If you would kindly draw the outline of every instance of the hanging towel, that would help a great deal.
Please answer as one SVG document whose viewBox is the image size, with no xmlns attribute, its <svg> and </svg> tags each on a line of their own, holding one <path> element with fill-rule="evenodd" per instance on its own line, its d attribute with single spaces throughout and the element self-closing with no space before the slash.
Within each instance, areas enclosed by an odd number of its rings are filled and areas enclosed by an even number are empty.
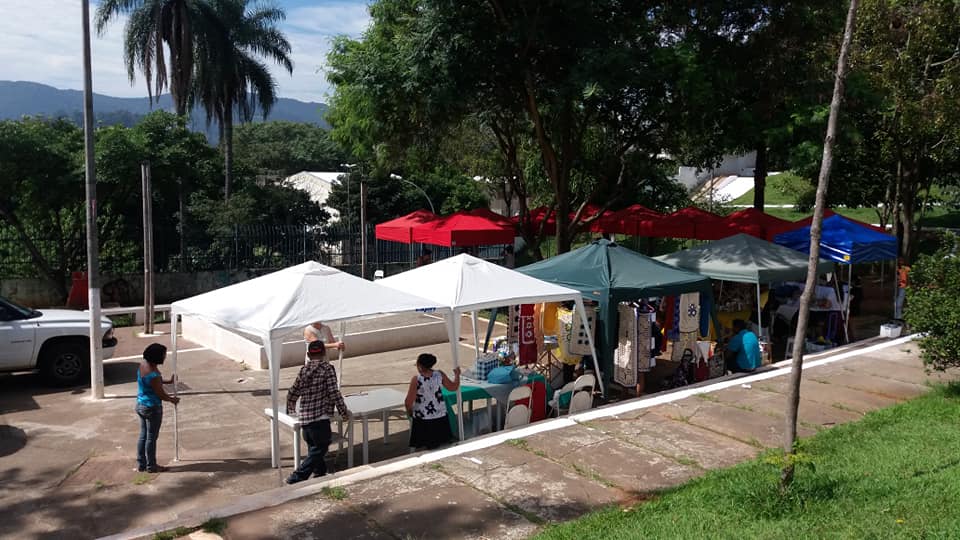
<svg viewBox="0 0 960 540">
<path fill-rule="evenodd" d="M 586 308 L 586 316 L 589 327 L 585 329 L 578 308 L 575 308 L 573 314 L 573 331 L 571 335 L 571 341 L 570 350 L 572 354 L 576 354 L 581 356 L 592 355 L 588 338 L 587 331 L 591 337 L 595 335 L 595 311 L 590 308 Z"/>
<path fill-rule="evenodd" d="M 618 342 L 614 359 L 615 367 L 613 376 L 616 383 L 626 387 L 634 387 L 637 383 L 636 325 L 637 321 L 635 309 L 627 304 L 619 304 L 618 309 L 619 321 Z"/>
<path fill-rule="evenodd" d="M 558 338 L 559 343 L 558 354 L 563 363 L 569 365 L 578 365 L 581 359 L 580 356 L 572 352 L 571 348 L 573 329 L 573 311 L 561 308 L 557 310 L 558 328 L 559 333 Z"/>
<path fill-rule="evenodd" d="M 520 328 L 520 311 L 518 305 L 511 305 L 508 309 L 508 317 L 507 340 L 508 343 L 513 344 L 519 342 Z"/>
<path fill-rule="evenodd" d="M 684 293 L 680 299 L 679 330 L 681 334 L 699 331 L 700 321 L 700 308 L 699 293 Z"/>
</svg>

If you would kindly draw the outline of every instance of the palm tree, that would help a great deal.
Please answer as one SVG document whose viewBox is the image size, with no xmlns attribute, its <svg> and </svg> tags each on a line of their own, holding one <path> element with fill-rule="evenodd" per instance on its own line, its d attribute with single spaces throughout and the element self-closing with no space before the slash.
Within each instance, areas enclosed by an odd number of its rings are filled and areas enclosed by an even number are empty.
<svg viewBox="0 0 960 540">
<path fill-rule="evenodd" d="M 98 34 L 102 36 L 108 24 L 121 15 L 129 15 L 124 38 L 124 59 L 130 81 L 134 81 L 136 70 L 140 71 L 146 80 L 148 92 L 151 101 L 169 87 L 178 116 L 187 114 L 194 73 L 194 49 L 212 23 L 213 12 L 207 0 L 102 0 L 96 12 L 95 25 Z M 164 44 L 167 48 L 167 57 L 164 53 Z M 170 64 L 168 74 L 167 58 Z"/>
<path fill-rule="evenodd" d="M 223 151 L 225 176 L 224 193 L 225 200 L 229 199 L 232 180 L 233 152 L 233 125 L 235 112 L 241 122 L 250 122 L 259 108 L 265 118 L 276 101 L 276 83 L 267 66 L 261 58 L 272 60 L 292 74 L 293 66 L 289 56 L 291 51 L 290 43 L 275 25 L 286 17 L 282 8 L 266 5 L 251 5 L 250 0 L 208 0 L 217 21 L 214 29 L 203 43 L 198 43 L 193 92 L 193 99 L 205 108 L 208 122 L 215 120 L 219 124 Z"/>
</svg>

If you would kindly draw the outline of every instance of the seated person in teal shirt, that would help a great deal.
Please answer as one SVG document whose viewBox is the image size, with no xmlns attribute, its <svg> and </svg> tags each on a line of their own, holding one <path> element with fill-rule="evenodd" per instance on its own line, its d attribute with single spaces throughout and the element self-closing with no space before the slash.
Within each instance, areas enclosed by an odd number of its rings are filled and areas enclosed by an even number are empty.
<svg viewBox="0 0 960 540">
<path fill-rule="evenodd" d="M 727 346 L 726 363 L 728 371 L 737 372 L 751 372 L 761 365 L 761 352 L 758 337 L 752 332 L 746 329 L 746 323 L 742 320 L 738 319 L 733 321 L 733 329 L 735 334 L 729 341 Z"/>
</svg>

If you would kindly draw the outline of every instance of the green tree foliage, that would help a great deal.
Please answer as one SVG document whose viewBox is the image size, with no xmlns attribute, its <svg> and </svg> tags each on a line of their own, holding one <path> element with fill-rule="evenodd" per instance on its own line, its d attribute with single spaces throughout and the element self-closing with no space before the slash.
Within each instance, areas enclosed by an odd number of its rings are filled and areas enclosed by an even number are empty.
<svg viewBox="0 0 960 540">
<path fill-rule="evenodd" d="M 234 144 L 237 157 L 236 163 L 238 168 L 245 170 L 263 180 L 278 180 L 301 171 L 337 171 L 348 158 L 332 140 L 324 129 L 310 124 L 282 121 L 269 121 L 243 124 L 236 128 L 234 135 Z"/>
<path fill-rule="evenodd" d="M 83 225 L 83 208 L 79 204 L 83 199 L 83 186 L 79 167 L 78 154 L 82 149 L 82 137 L 79 128 L 64 120 L 25 119 L 21 121 L 0 121 L 0 217 L 4 227 L 19 239 L 20 245 L 26 251 L 39 274 L 50 281 L 53 287 L 65 298 L 66 292 L 64 277 L 70 266 L 70 254 L 75 251 L 82 251 L 83 245 L 73 245 L 71 231 Z M 37 237 L 52 239 L 50 243 L 41 243 Z"/>
<path fill-rule="evenodd" d="M 678 127 L 680 155 L 686 163 L 709 165 L 726 152 L 756 152 L 754 207 L 763 210 L 767 171 L 787 165 L 786 156 L 798 137 L 796 122 L 811 114 L 822 114 L 824 124 L 832 81 L 830 65 L 836 60 L 835 38 L 842 30 L 845 3 L 832 0 L 771 1 L 767 0 L 738 0 L 733 2 L 672 2 L 668 8 L 678 51 L 683 59 L 677 71 L 677 99 L 681 117 Z M 810 139 L 822 143 L 823 123 Z"/>
<path fill-rule="evenodd" d="M 361 40 L 338 39 L 329 57 L 330 79 L 337 86 L 329 115 L 334 137 L 358 157 L 378 163 L 400 163 L 410 147 L 433 144 L 473 122 L 483 126 L 500 154 L 502 165 L 484 177 L 506 177 L 520 197 L 520 216 L 527 217 L 527 199 L 541 179 L 547 187 L 550 201 L 557 206 L 558 250 L 567 251 L 578 223 L 568 224 L 567 213 L 590 200 L 615 205 L 626 183 L 638 181 L 623 165 L 633 159 L 653 159 L 666 145 L 671 92 L 670 83 L 676 60 L 671 43 L 664 36 L 657 3 L 571 0 L 545 2 L 525 0 L 452 4 L 435 0 L 384 0 L 371 5 L 372 24 Z M 592 141 L 602 141 L 607 151 L 593 156 L 603 162 L 589 171 L 584 156 Z"/>
<path fill-rule="evenodd" d="M 916 260 L 909 275 L 909 286 L 907 290 L 905 316 L 913 331 L 920 332 L 922 336 L 919 341 L 925 364 L 932 369 L 943 370 L 960 365 L 960 257 L 957 253 L 957 236 L 949 235 L 944 243 L 945 248 L 932 255 L 922 255 Z"/>
</svg>

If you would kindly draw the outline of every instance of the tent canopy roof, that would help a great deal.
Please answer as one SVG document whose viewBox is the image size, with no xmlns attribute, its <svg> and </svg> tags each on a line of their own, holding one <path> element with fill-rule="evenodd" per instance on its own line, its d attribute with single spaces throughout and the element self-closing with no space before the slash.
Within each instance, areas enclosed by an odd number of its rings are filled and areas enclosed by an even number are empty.
<svg viewBox="0 0 960 540">
<path fill-rule="evenodd" d="M 745 234 L 740 234 L 656 258 L 673 266 L 697 272 L 715 279 L 728 281 L 750 283 L 769 283 L 788 280 L 801 280 L 807 275 L 808 257 L 800 252 Z M 817 271 L 821 273 L 832 271 L 833 262 L 821 259 Z"/>
<path fill-rule="evenodd" d="M 376 239 L 406 243 L 412 243 L 412 231 L 413 227 L 438 219 L 438 216 L 432 212 L 423 209 L 419 209 L 406 215 L 376 225 L 375 229 Z"/>
<path fill-rule="evenodd" d="M 248 335 L 271 339 L 280 337 L 316 321 L 332 322 L 379 314 L 403 312 L 447 310 L 438 303 L 381 285 L 312 261 L 172 303 L 173 313 L 195 315 L 225 328 L 238 330 Z"/>
<path fill-rule="evenodd" d="M 694 272 L 674 267 L 645 256 L 605 239 L 600 239 L 578 249 L 518 269 L 518 271 L 541 280 L 577 289 L 590 299 L 597 301 L 610 301 L 633 300 L 641 297 L 674 295 L 686 292 L 710 291 L 710 278 Z"/>
<path fill-rule="evenodd" d="M 428 299 L 436 305 L 463 312 L 518 304 L 575 300 L 582 297 L 577 290 L 545 282 L 512 270 L 466 254 L 460 255 L 439 261 L 380 280 L 376 283 L 400 291 L 405 291 Z"/>
<path fill-rule="evenodd" d="M 515 225 L 507 218 L 484 208 L 468 211 L 461 211 L 414 227 L 412 231 L 412 241 L 451 247 L 456 246 L 467 246 L 512 244 L 515 236 Z"/>
<path fill-rule="evenodd" d="M 754 232 L 745 228 L 751 227 L 756 228 L 758 234 L 754 235 L 771 241 L 776 234 L 793 226 L 793 222 L 776 217 L 754 208 L 746 208 L 734 212 L 727 216 L 726 220 L 744 229 L 745 233 L 752 234 Z"/>
<path fill-rule="evenodd" d="M 878 231 L 874 227 L 857 222 L 838 214 L 823 219 L 821 242 L 821 257 L 847 264 L 853 264 L 895 259 L 897 255 L 897 243 L 895 237 Z M 810 225 L 775 236 L 776 242 L 789 248 L 808 253 L 810 248 Z"/>
</svg>

